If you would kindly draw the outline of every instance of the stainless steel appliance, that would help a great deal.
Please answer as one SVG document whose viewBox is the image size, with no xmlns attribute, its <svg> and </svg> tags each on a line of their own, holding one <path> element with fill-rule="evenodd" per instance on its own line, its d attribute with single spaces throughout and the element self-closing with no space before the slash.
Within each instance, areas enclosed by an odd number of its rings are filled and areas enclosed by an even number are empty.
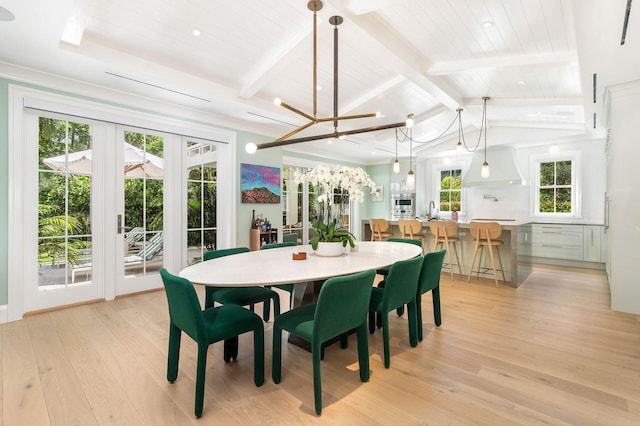
<svg viewBox="0 0 640 426">
<path fill-rule="evenodd" d="M 415 218 L 415 193 L 395 193 L 391 195 L 391 220 L 406 219 L 411 219 Z"/>
</svg>

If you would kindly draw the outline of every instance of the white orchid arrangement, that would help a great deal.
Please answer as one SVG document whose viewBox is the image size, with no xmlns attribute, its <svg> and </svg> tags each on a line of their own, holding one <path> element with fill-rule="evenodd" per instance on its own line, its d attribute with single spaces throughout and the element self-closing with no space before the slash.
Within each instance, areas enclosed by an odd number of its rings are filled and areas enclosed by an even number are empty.
<svg viewBox="0 0 640 426">
<path fill-rule="evenodd" d="M 335 194 L 337 191 L 341 193 L 347 192 L 351 200 L 359 202 L 364 202 L 364 193 L 361 187 L 368 187 L 371 193 L 375 193 L 376 184 L 362 168 L 358 167 L 354 168 L 343 166 L 337 166 L 332 169 L 322 166 L 317 167 L 303 172 L 296 170 L 294 177 L 296 183 L 309 183 L 318 186 L 320 195 L 317 200 L 322 203 L 333 204 L 333 197 L 329 197 L 329 194 Z"/>
<path fill-rule="evenodd" d="M 341 222 L 341 217 L 348 205 L 348 200 L 359 202 L 364 202 L 364 192 L 361 188 L 368 187 L 371 193 L 375 192 L 376 184 L 362 168 L 353 168 L 342 166 L 337 166 L 332 169 L 322 166 L 317 167 L 303 172 L 296 170 L 294 177 L 295 183 L 310 184 L 316 186 L 319 194 L 317 200 L 320 206 L 319 217 L 312 225 L 316 232 L 310 241 L 313 249 L 317 249 L 318 242 L 342 242 L 344 247 L 348 243 L 351 247 L 355 247 L 354 236 L 346 229 L 342 229 Z"/>
</svg>

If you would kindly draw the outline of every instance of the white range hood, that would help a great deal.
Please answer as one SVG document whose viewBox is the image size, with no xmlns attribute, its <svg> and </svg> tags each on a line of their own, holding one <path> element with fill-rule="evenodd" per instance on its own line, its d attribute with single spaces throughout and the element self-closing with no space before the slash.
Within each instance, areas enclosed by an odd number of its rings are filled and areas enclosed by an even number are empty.
<svg viewBox="0 0 640 426">
<path fill-rule="evenodd" d="M 515 149 L 511 147 L 506 146 L 502 147 L 495 147 L 487 149 L 486 160 L 489 165 L 490 175 L 488 178 L 481 178 L 481 170 L 485 155 L 484 149 L 474 152 L 469 168 L 462 178 L 462 187 L 498 186 L 521 185 L 525 185 L 526 181 L 522 175 L 515 156 Z"/>
</svg>

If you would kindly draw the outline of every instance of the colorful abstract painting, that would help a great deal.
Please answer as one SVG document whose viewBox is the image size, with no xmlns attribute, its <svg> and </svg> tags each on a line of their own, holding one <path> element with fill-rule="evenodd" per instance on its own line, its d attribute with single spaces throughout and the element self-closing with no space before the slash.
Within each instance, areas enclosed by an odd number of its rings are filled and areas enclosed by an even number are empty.
<svg viewBox="0 0 640 426">
<path fill-rule="evenodd" d="M 281 169 L 276 167 L 272 167 L 248 164 L 241 164 L 241 191 L 242 203 L 280 203 L 281 185 Z"/>
</svg>

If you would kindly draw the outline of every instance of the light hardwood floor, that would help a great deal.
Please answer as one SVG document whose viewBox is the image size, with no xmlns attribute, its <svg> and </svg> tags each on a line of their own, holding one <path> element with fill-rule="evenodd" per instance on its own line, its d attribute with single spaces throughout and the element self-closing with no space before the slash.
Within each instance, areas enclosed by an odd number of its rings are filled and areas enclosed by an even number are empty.
<svg viewBox="0 0 640 426">
<path fill-rule="evenodd" d="M 253 386 L 251 335 L 241 337 L 238 362 L 224 364 L 221 343 L 211 346 L 209 352 L 203 418 L 193 416 L 194 394 L 195 346 L 187 336 L 183 340 L 178 380 L 172 385 L 165 380 L 168 319 L 165 294 L 161 291 L 30 316 L 21 321 L 0 325 L 0 425 L 98 425 L 118 424 L 141 425 L 226 424 L 467 424 L 472 425 L 537 424 L 610 425 L 640 424 L 640 316 L 610 312 L 608 287 L 603 272 L 577 269 L 538 267 L 521 288 L 495 287 L 492 280 L 473 281 L 441 275 L 443 326 L 434 327 L 430 296 L 423 297 L 425 340 L 414 349 L 409 346 L 406 318 L 390 315 L 392 354 L 390 370 L 382 366 L 381 332 L 370 335 L 371 379 L 367 384 L 359 381 L 354 335 L 346 351 L 335 345 L 328 348 L 322 365 L 324 410 L 319 418 L 314 412 L 310 353 L 283 342 L 283 377 L 278 386 L 271 379 L 271 322 L 265 326 L 266 383 L 260 388 Z"/>
</svg>

